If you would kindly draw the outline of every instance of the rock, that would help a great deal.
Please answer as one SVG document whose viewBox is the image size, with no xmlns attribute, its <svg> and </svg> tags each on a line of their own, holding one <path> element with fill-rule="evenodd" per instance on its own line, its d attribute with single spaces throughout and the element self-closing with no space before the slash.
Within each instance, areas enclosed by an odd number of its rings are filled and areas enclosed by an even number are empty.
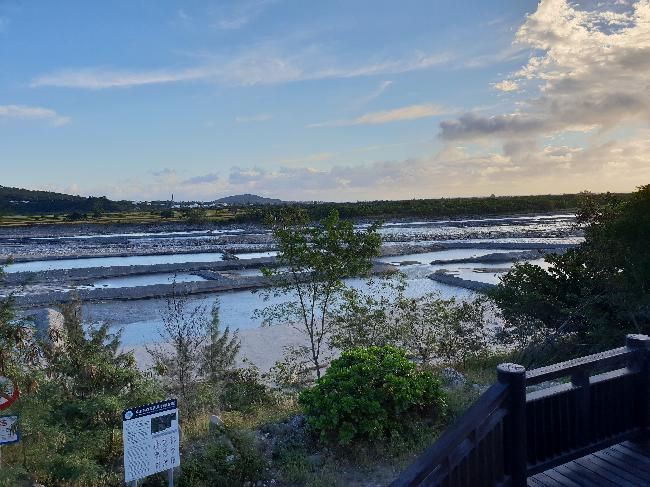
<svg viewBox="0 0 650 487">
<path fill-rule="evenodd" d="M 289 420 L 288 424 L 290 428 L 295 429 L 299 429 L 305 426 L 306 424 L 306 416 L 301 414 L 293 417 Z"/>
<path fill-rule="evenodd" d="M 472 387 L 473 389 L 477 391 L 481 394 L 486 391 L 489 387 L 488 385 L 477 384 L 473 384 Z"/>
<path fill-rule="evenodd" d="M 223 421 L 220 417 L 216 415 L 212 415 L 210 418 L 210 424 L 211 426 L 220 427 L 225 427 L 225 423 Z"/>
<path fill-rule="evenodd" d="M 450 274 L 444 270 L 438 270 L 428 276 L 431 279 L 438 282 L 449 285 L 468 289 L 479 292 L 484 292 L 496 286 L 493 284 L 461 278 Z"/>
<path fill-rule="evenodd" d="M 222 257 L 224 261 L 228 261 L 239 260 L 239 256 L 238 258 L 236 255 L 226 252 L 224 252 Z"/>
<path fill-rule="evenodd" d="M 467 381 L 464 375 L 458 371 L 452 368 L 445 368 L 440 372 L 440 376 L 445 385 L 452 387 L 459 387 L 465 385 Z"/>
</svg>

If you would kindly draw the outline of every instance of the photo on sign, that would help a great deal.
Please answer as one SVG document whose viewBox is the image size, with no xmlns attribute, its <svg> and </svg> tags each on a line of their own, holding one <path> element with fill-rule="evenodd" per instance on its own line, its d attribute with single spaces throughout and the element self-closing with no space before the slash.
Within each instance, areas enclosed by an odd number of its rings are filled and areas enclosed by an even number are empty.
<svg viewBox="0 0 650 487">
<path fill-rule="evenodd" d="M 176 413 L 172 413 L 166 415 L 155 417 L 151 419 L 151 433 L 153 434 L 161 432 L 172 427 L 172 422 L 177 419 Z"/>
</svg>

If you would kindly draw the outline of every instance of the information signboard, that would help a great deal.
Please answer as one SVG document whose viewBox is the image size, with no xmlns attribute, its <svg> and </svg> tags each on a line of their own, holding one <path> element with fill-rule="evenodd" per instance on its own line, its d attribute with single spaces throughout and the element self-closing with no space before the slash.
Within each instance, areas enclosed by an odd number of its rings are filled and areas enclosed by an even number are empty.
<svg viewBox="0 0 650 487">
<path fill-rule="evenodd" d="M 18 428 L 17 429 L 18 416 L 0 416 L 0 445 L 15 443 L 17 443 L 20 439 Z"/>
<path fill-rule="evenodd" d="M 123 432 L 125 481 L 129 482 L 141 479 L 150 475 L 180 466 L 178 410 L 176 399 L 156 403 L 128 409 L 123 412 Z"/>
</svg>

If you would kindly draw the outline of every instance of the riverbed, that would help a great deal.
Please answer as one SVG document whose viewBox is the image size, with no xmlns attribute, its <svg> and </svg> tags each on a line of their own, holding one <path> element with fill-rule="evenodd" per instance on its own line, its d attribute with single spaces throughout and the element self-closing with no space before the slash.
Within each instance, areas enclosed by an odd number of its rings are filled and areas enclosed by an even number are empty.
<svg viewBox="0 0 650 487">
<path fill-rule="evenodd" d="M 54 288 L 61 293 L 78 289 L 133 289 L 177 283 L 205 282 L 205 274 L 194 270 L 203 267 L 201 263 L 236 262 L 239 268 L 213 271 L 212 275 L 222 279 L 259 278 L 259 267 L 245 265 L 259 258 L 271 258 L 277 254 L 269 231 L 257 226 L 184 226 L 176 224 L 172 227 L 143 228 L 136 226 L 112 228 L 75 225 L 65 228 L 24 228 L 0 229 L 0 260 L 15 259 L 5 270 L 9 273 L 43 276 L 43 271 L 75 269 L 103 269 L 101 277 L 69 282 L 64 279 L 55 282 L 23 284 L 10 291 L 29 298 L 30 293 L 50 292 Z M 494 285 L 515 262 L 483 263 L 479 262 L 463 263 L 458 260 L 516 251 L 547 251 L 577 244 L 582 240 L 582 233 L 571 214 L 553 215 L 519 215 L 507 217 L 401 221 L 387 221 L 380 231 L 384 243 L 378 263 L 391 264 L 406 276 L 408 294 L 416 297 L 434 291 L 445 297 L 470 298 L 474 291 L 434 281 L 428 277 L 434 272 L 442 271 L 461 278 Z M 277 301 L 276 297 L 265 303 L 257 290 L 226 290 L 193 295 L 189 299 L 189 306 L 209 308 L 218 299 L 222 323 L 240 331 L 249 355 L 264 356 L 263 364 L 280 355 L 283 346 L 296 340 L 295 332 L 282 329 L 260 332 L 261 320 L 255 317 L 255 310 Z M 83 305 L 87 322 L 109 321 L 113 331 L 121 331 L 124 346 L 142 351 L 142 347 L 160 341 L 165 298 L 89 302 Z M 135 275 L 111 276 L 111 269 L 139 269 Z M 349 285 L 363 289 L 366 285 L 362 279 L 351 279 Z M 154 272 L 169 263 L 181 271 Z M 525 259 L 539 265 L 545 265 L 541 252 L 538 257 Z M 357 225 L 361 230 L 368 224 L 360 221 Z M 266 347 L 268 353 L 262 353 L 258 347 Z"/>
</svg>

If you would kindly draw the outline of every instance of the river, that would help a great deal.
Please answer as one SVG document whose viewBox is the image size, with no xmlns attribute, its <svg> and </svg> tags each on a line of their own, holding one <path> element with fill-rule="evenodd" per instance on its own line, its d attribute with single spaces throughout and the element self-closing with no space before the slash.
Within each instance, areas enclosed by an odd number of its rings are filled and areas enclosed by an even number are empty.
<svg viewBox="0 0 650 487">
<path fill-rule="evenodd" d="M 233 253 L 243 262 L 249 259 L 275 255 L 270 234 L 260 227 L 193 228 L 144 232 L 142 228 L 94 229 L 84 226 L 77 226 L 65 231 L 59 228 L 48 234 L 48 229 L 0 229 L 0 258 L 14 257 L 17 261 L 6 268 L 7 273 L 43 270 L 141 265 L 174 264 L 189 262 L 213 262 L 221 260 L 224 252 Z M 430 292 L 438 292 L 444 297 L 472 297 L 472 291 L 436 282 L 427 277 L 433 272 L 442 269 L 461 278 L 494 284 L 513 263 L 444 263 L 444 261 L 511 251 L 519 246 L 523 249 L 535 244 L 575 244 L 581 241 L 581 230 L 575 226 L 575 217 L 569 214 L 557 214 L 447 220 L 389 221 L 380 230 L 384 243 L 382 262 L 397 265 L 405 275 L 408 295 L 417 296 Z M 165 306 L 164 298 L 147 300 L 98 302 L 85 304 L 86 318 L 90 321 L 109 321 L 114 331 L 121 330 L 124 346 L 138 346 L 160 341 L 161 313 Z M 234 329 L 246 330 L 259 327 L 261 322 L 253 317 L 255 310 L 267 304 L 261 300 L 260 295 L 251 291 L 232 291 L 190 297 L 190 305 L 210 307 L 219 298 L 222 322 Z M 85 288 L 128 287 L 205 280 L 192 272 L 173 273 L 155 273 L 98 279 L 79 286 Z M 469 247 L 432 251 L 426 251 L 432 244 L 461 243 Z M 511 248 L 489 249 L 484 246 L 507 242 Z M 256 268 L 231 272 L 247 275 L 260 274 Z M 348 284 L 360 288 L 365 288 L 365 282 L 354 278 Z M 59 288 L 70 290 L 74 287 L 59 283 Z M 544 265 L 542 258 L 536 258 L 533 263 Z M 404 245 L 412 250 L 408 253 L 403 252 Z M 425 251 L 417 252 L 418 245 Z M 358 229 L 368 224 L 360 223 Z M 431 265 L 434 260 L 442 263 Z M 33 292 L 28 287 L 24 292 Z"/>
</svg>

